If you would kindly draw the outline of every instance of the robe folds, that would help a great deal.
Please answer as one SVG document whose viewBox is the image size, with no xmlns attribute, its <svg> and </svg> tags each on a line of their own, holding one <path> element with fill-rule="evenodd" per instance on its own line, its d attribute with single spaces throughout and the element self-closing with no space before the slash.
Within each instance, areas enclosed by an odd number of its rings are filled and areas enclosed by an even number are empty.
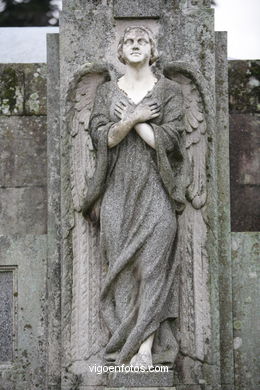
<svg viewBox="0 0 260 390">
<path fill-rule="evenodd" d="M 127 364 L 139 348 L 142 342 L 155 331 L 155 337 L 153 347 L 153 362 L 170 364 L 174 362 L 179 347 L 173 332 L 174 321 L 178 316 L 178 294 L 179 268 L 175 256 L 177 228 L 176 214 L 183 210 L 185 203 L 185 189 L 187 185 L 186 162 L 184 142 L 183 107 L 183 98 L 178 84 L 161 75 L 152 90 L 138 104 L 157 102 L 161 106 L 160 115 L 149 122 L 155 134 L 155 149 L 151 148 L 137 133 L 134 128 L 129 133 L 119 144 L 112 148 L 108 148 L 108 132 L 112 125 L 119 121 L 115 114 L 114 108 L 117 102 L 123 101 L 130 113 L 137 106 L 118 86 L 115 80 L 103 84 L 98 88 L 91 117 L 89 130 L 97 155 L 97 164 L 95 174 L 88 184 L 87 196 L 83 208 L 83 215 L 87 218 L 91 209 L 97 200 L 101 198 L 100 225 L 100 237 L 101 253 L 108 267 L 101 294 L 100 311 L 110 337 L 105 349 L 105 359 L 120 364 Z"/>
</svg>

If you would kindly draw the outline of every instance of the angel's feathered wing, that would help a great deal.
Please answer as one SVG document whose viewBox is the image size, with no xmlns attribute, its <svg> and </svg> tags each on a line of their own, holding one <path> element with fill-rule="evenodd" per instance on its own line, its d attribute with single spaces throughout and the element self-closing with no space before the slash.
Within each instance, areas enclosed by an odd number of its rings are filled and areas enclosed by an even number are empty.
<svg viewBox="0 0 260 390">
<path fill-rule="evenodd" d="M 70 84 L 67 100 L 68 110 L 68 123 L 71 136 L 71 153 L 70 157 L 71 179 L 71 187 L 74 215 L 74 225 L 72 229 L 73 271 L 73 288 L 71 338 L 72 354 L 73 359 L 78 360 L 86 359 L 100 351 L 103 337 L 99 317 L 99 295 L 103 271 L 99 253 L 99 235 L 98 228 L 84 219 L 81 212 L 81 207 L 86 195 L 87 187 L 86 176 L 90 177 L 94 175 L 96 157 L 88 130 L 89 119 L 93 106 L 97 87 L 109 78 L 107 69 L 101 66 L 93 65 L 87 65 L 76 73 Z"/>
<path fill-rule="evenodd" d="M 204 97 L 204 80 L 201 74 L 192 67 L 184 63 L 177 62 L 169 65 L 165 71 L 166 77 L 178 82 L 182 90 L 184 101 L 185 141 L 187 153 L 191 168 L 191 180 L 186 192 L 187 200 L 185 210 L 178 218 L 178 241 L 176 255 L 181 266 L 180 309 L 180 348 L 183 353 L 203 360 L 206 353 L 205 347 L 209 338 L 210 324 L 209 298 L 206 294 L 209 276 L 208 271 L 208 257 L 206 248 L 207 232 L 206 222 L 204 218 L 207 196 L 206 164 L 207 158 L 207 109 Z"/>
</svg>

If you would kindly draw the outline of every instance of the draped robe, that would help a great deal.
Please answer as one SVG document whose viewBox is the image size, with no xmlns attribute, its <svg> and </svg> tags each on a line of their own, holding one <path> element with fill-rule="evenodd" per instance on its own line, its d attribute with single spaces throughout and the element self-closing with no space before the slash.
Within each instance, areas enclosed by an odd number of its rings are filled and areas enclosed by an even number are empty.
<svg viewBox="0 0 260 390">
<path fill-rule="evenodd" d="M 138 350 L 142 342 L 155 331 L 155 336 L 152 353 L 154 363 L 173 363 L 178 350 L 178 344 L 174 336 L 173 324 L 178 315 L 178 263 L 175 258 L 177 222 L 176 213 L 181 212 L 184 206 L 185 176 L 185 157 L 183 143 L 183 99 L 179 87 L 176 83 L 161 76 L 151 91 L 149 91 L 139 104 L 155 102 L 161 106 L 160 116 L 149 121 L 155 136 L 155 149 L 151 148 L 137 133 L 133 128 L 119 144 L 112 148 L 108 148 L 108 132 L 112 125 L 119 121 L 114 110 L 116 102 L 123 101 L 130 112 L 137 106 L 118 86 L 116 80 L 105 83 L 98 88 L 90 121 L 90 132 L 94 146 L 97 152 L 97 165 L 95 174 L 88 184 L 88 191 L 82 213 L 86 218 L 95 202 L 101 198 L 100 227 L 100 242 L 102 256 L 108 265 L 108 269 L 101 294 L 100 311 L 110 335 L 109 341 L 105 349 L 105 357 L 107 361 L 114 361 L 118 364 L 127 363 Z"/>
</svg>

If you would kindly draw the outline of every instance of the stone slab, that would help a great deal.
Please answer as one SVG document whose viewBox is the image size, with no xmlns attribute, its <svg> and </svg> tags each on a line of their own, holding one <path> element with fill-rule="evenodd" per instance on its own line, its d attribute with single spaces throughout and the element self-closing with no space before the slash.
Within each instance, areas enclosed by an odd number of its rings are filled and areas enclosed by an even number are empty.
<svg viewBox="0 0 260 390">
<path fill-rule="evenodd" d="M 0 115 L 46 115 L 46 68 L 46 64 L 39 64 L 0 64 Z"/>
<path fill-rule="evenodd" d="M 46 116 L 36 116 L 24 117 L 12 116 L 8 117 L 0 116 L 0 187 L 15 187 L 38 186 L 46 186 L 47 167 L 46 138 Z"/>
<path fill-rule="evenodd" d="M 137 373 L 132 372 L 126 373 L 112 373 L 108 375 L 108 386 L 113 387 L 125 387 L 123 386 L 132 387 L 147 387 L 151 386 L 158 387 L 166 387 L 172 386 L 174 374 L 172 370 L 168 372 L 147 372 L 141 373 L 143 372 Z"/>
<path fill-rule="evenodd" d="M 47 85 L 46 64 L 31 64 L 24 66 L 25 100 L 25 115 L 47 115 Z"/>
<path fill-rule="evenodd" d="M 1 267 L 14 268 L 14 285 L 13 296 L 17 303 L 14 312 L 14 330 L 13 334 L 14 350 L 14 358 L 10 365 L 0 365 L 0 388 L 13 390 L 44 389 L 46 377 L 46 326 L 47 322 L 46 313 L 46 286 L 47 268 L 46 255 L 47 239 L 45 235 L 41 236 L 31 235 L 14 235 L 10 236 L 0 236 L 0 249 Z"/>
<path fill-rule="evenodd" d="M 7 362 L 12 360 L 13 356 L 13 318 L 14 314 L 13 305 L 13 271 L 7 270 L 0 266 L 0 362 Z"/>
<path fill-rule="evenodd" d="M 228 72 L 227 49 L 227 34 L 224 32 L 215 32 L 216 52 L 216 91 L 217 97 L 216 101 L 217 123 L 217 145 L 218 151 L 217 155 L 218 183 L 219 232 L 218 248 L 219 250 L 219 296 L 215 296 L 216 303 L 220 305 L 220 314 L 219 318 L 220 324 L 220 355 L 221 377 L 221 383 L 233 385 L 234 381 L 233 352 L 232 306 L 232 287 L 231 264 L 231 236 L 230 231 L 231 227 L 230 212 L 230 177 L 229 154 L 229 136 L 228 93 Z"/>
<path fill-rule="evenodd" d="M 212 386 L 204 385 L 177 385 L 173 387 L 162 387 L 160 386 L 148 387 L 106 387 L 105 390 L 213 390 Z M 80 389 L 81 390 L 88 390 L 88 387 Z M 231 390 L 233 389 L 228 389 Z"/>
<path fill-rule="evenodd" d="M 60 158 L 59 99 L 59 34 L 49 34 L 47 38 L 48 50 L 48 113 L 47 138 L 48 168 L 47 176 L 48 186 L 48 276 L 48 341 L 48 388 L 55 390 L 60 387 L 61 377 L 61 328 L 61 313 L 60 309 L 61 305 L 61 270 L 60 245 Z"/>
<path fill-rule="evenodd" d="M 45 234 L 46 232 L 47 219 L 46 210 L 46 187 L 28 187 L 26 188 L 0 188 L 0 218 L 1 222 L 0 227 L 0 234 L 6 235 L 7 234 Z"/>
<path fill-rule="evenodd" d="M 232 233 L 232 250 L 233 272 L 233 318 L 234 340 L 235 385 L 235 390 L 255 389 L 259 388 L 260 378 L 260 362 L 259 358 L 260 342 L 259 336 L 260 332 L 259 307 L 260 297 L 260 285 L 259 280 L 260 268 L 259 264 L 260 252 L 260 233 L 246 232 L 248 233 Z"/>
<path fill-rule="evenodd" d="M 259 70 L 260 66 L 260 60 L 234 60 L 229 62 L 229 97 L 230 113 L 253 113 L 260 112 L 259 96 L 260 76 Z"/>
<path fill-rule="evenodd" d="M 117 18 L 159 18 L 161 14 L 162 4 L 161 0 L 133 0 L 129 1 L 121 0 L 114 0 L 114 17 Z"/>
</svg>

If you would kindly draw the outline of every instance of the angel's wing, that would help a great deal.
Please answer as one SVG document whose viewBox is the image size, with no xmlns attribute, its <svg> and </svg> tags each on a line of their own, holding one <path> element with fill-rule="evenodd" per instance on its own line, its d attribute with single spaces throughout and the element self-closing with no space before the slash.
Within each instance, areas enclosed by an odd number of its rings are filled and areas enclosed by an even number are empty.
<svg viewBox="0 0 260 390">
<path fill-rule="evenodd" d="M 100 341 L 103 335 L 101 331 L 101 326 L 99 320 L 99 289 L 102 284 L 102 277 L 103 271 L 101 261 L 100 262 L 98 239 L 99 235 L 98 228 L 94 226 L 83 218 L 81 211 L 81 206 L 87 190 L 87 185 L 86 176 L 90 177 L 93 176 L 95 169 L 95 153 L 90 136 L 88 132 L 88 127 L 90 116 L 93 106 L 97 87 L 109 78 L 107 68 L 96 65 L 86 65 L 76 74 L 71 82 L 67 96 L 67 122 L 71 137 L 70 151 L 71 191 L 73 204 L 74 222 L 72 229 L 73 273 L 73 288 L 71 338 L 72 355 L 75 360 L 83 360 L 98 352 L 101 348 Z"/>
<path fill-rule="evenodd" d="M 203 92 L 205 92 L 203 76 L 189 65 L 177 62 L 170 65 L 165 72 L 167 77 L 179 83 L 182 90 L 184 101 L 185 141 L 187 153 L 191 168 L 191 180 L 186 192 L 187 205 L 183 213 L 178 219 L 178 242 L 176 255 L 181 265 L 180 325 L 181 349 L 187 355 L 203 360 L 206 352 L 205 348 L 210 329 L 209 306 L 209 297 L 205 294 L 209 277 L 208 270 L 208 257 L 206 248 L 207 228 L 204 218 L 207 196 L 207 175 L 206 171 L 207 157 L 207 98 Z"/>
</svg>

